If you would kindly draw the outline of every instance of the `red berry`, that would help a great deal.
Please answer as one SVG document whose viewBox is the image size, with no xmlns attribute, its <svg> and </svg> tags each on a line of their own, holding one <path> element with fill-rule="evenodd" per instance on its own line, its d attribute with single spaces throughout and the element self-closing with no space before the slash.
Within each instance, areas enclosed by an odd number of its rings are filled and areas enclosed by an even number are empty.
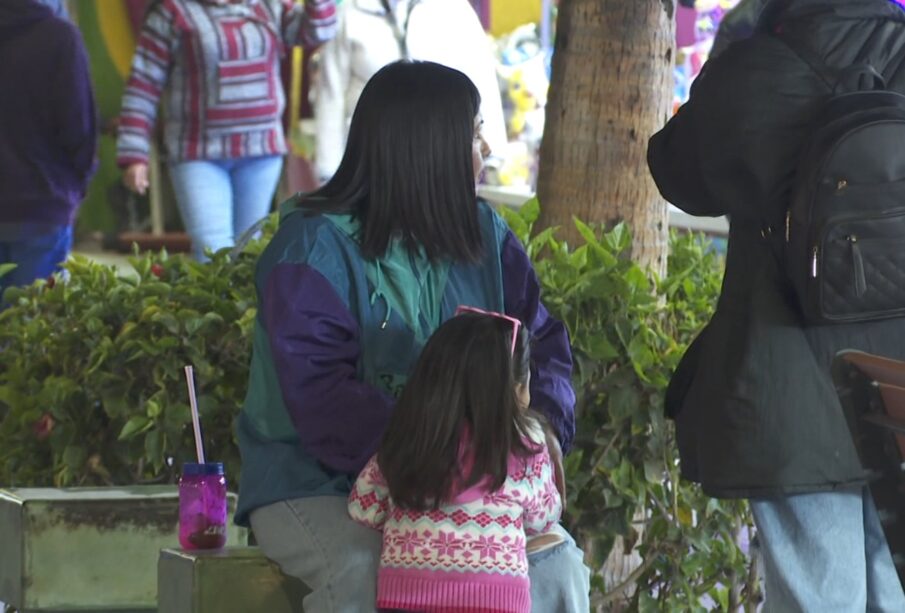
<svg viewBox="0 0 905 613">
<path fill-rule="evenodd" d="M 150 269 L 151 274 L 152 274 L 158 278 L 162 278 L 165 270 L 163 266 L 158 263 L 153 263 Z"/>
<path fill-rule="evenodd" d="M 42 441 L 49 437 L 55 425 L 55 420 L 50 413 L 46 413 L 34 423 L 33 428 L 34 433 L 37 440 Z"/>
</svg>

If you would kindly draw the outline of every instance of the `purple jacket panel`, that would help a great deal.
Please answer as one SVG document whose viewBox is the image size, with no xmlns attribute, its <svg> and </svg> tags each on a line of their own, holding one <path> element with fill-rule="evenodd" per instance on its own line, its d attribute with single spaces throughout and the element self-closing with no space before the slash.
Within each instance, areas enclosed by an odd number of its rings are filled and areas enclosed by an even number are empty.
<svg viewBox="0 0 905 613">
<path fill-rule="evenodd" d="M 551 317 L 540 300 L 540 285 L 528 255 L 519 241 L 510 231 L 504 239 L 501 258 L 502 262 L 505 312 L 523 321 L 530 332 L 532 341 L 532 368 L 530 389 L 532 406 L 545 415 L 558 434 L 564 453 L 570 448 L 575 432 L 575 419 L 574 415 L 575 395 L 571 384 L 572 362 L 570 343 L 568 333 L 563 323 Z"/>
<path fill-rule="evenodd" d="M 360 350 L 358 325 L 348 308 L 325 277 L 307 264 L 283 264 L 275 265 L 268 277 L 261 301 L 260 311 L 271 347 L 271 354 L 282 392 L 284 402 L 306 452 L 331 469 L 355 474 L 376 451 L 395 402 L 390 396 L 358 379 L 358 361 Z"/>
</svg>

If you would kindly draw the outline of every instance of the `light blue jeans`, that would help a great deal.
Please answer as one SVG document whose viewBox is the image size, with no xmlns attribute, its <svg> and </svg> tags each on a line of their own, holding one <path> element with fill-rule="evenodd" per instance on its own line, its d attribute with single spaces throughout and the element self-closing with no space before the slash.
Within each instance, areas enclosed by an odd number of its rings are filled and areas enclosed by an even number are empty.
<svg viewBox="0 0 905 613">
<path fill-rule="evenodd" d="M 348 515 L 346 498 L 337 495 L 289 500 L 262 507 L 251 513 L 251 525 L 258 544 L 266 555 L 280 565 L 284 573 L 301 579 L 313 590 L 304 600 L 304 610 L 319 613 L 375 613 L 377 571 L 381 548 L 381 533 L 356 523 Z M 529 572 L 531 583 L 532 610 L 536 613 L 589 613 L 589 570 L 583 561 L 583 554 L 566 530 L 561 530 L 567 542 L 529 557 Z"/>
<path fill-rule="evenodd" d="M 281 155 L 223 160 L 198 160 L 171 164 L 169 170 L 171 181 L 184 226 L 193 243 L 193 253 L 196 259 L 203 261 L 207 259 L 204 253 L 205 247 L 214 251 L 233 246 L 246 230 L 269 213 L 283 162 Z"/>
<path fill-rule="evenodd" d="M 781 613 L 812 612 L 853 613 L 878 612 L 905 613 L 905 594 L 898 578 L 876 508 L 867 487 L 844 490 L 750 501 L 764 558 L 766 578 L 764 611 Z"/>
</svg>

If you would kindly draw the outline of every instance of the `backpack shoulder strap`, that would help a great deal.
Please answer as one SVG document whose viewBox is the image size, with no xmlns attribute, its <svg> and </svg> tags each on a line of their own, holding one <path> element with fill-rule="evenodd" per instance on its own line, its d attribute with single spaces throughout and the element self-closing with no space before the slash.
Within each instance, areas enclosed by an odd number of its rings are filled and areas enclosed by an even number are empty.
<svg viewBox="0 0 905 613">
<path fill-rule="evenodd" d="M 839 76 L 836 71 L 830 68 L 825 64 L 820 56 L 810 47 L 802 44 L 791 36 L 780 34 L 776 37 L 788 47 L 815 72 L 827 86 L 830 91 L 834 90 L 839 80 Z"/>
<path fill-rule="evenodd" d="M 869 63 L 855 63 L 845 68 L 839 70 L 828 67 L 813 49 L 801 43 L 790 36 L 779 34 L 778 38 L 811 68 L 815 72 L 834 95 L 856 91 L 884 90 L 887 86 L 885 78 Z"/>
</svg>

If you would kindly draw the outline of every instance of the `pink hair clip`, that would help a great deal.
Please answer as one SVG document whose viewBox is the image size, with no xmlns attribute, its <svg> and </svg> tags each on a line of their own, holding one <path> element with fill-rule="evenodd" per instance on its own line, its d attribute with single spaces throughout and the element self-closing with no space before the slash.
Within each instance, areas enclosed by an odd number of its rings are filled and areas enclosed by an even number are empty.
<svg viewBox="0 0 905 613">
<path fill-rule="evenodd" d="M 513 327 L 511 347 L 511 354 L 514 358 L 514 354 L 519 330 L 522 324 L 520 320 L 502 313 L 484 310 L 476 307 L 461 305 L 456 308 L 455 315 L 457 316 L 463 313 L 470 312 L 494 317 L 502 319 L 512 323 Z"/>
</svg>

